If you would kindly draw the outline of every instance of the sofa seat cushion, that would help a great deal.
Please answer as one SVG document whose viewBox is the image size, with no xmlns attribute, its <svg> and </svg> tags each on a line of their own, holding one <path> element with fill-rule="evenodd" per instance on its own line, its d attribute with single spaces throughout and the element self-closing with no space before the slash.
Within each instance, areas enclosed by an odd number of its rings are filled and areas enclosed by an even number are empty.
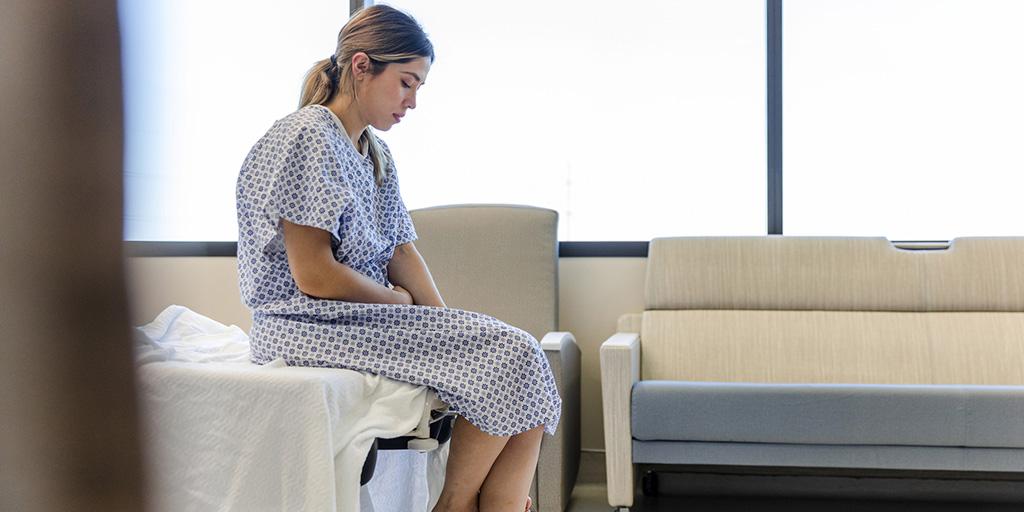
<svg viewBox="0 0 1024 512">
<path fill-rule="evenodd" d="M 1010 448 L 1024 448 L 1024 387 L 1011 386 L 821 384 L 769 384 L 641 380 L 632 389 L 632 435 L 635 440 L 858 445 L 935 446 Z"/>
</svg>

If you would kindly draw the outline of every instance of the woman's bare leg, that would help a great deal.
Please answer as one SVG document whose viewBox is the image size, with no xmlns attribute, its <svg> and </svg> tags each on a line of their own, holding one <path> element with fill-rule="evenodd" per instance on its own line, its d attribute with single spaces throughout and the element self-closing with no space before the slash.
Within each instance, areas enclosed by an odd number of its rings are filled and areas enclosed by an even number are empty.
<svg viewBox="0 0 1024 512">
<path fill-rule="evenodd" d="M 536 468 L 541 441 L 544 431 L 543 426 L 541 426 L 510 437 L 493 464 L 480 490 L 479 505 L 480 512 L 522 512 L 524 508 Z"/>
<path fill-rule="evenodd" d="M 451 439 L 444 486 L 433 512 L 500 512 L 506 510 L 518 512 L 524 509 L 536 466 L 543 430 L 543 426 L 509 437 L 489 435 L 483 432 L 460 416 L 455 422 Z"/>
<path fill-rule="evenodd" d="M 433 512 L 476 512 L 478 504 L 478 493 L 493 464 L 509 440 L 507 436 L 493 436 L 485 433 L 460 416 L 455 421 L 451 437 L 444 486 Z"/>
</svg>

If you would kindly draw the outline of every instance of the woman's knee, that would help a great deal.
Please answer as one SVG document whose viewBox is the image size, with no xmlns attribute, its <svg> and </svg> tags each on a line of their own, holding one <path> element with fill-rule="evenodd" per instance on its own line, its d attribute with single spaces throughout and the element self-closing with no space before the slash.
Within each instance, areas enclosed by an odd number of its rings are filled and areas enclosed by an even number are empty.
<svg viewBox="0 0 1024 512">
<path fill-rule="evenodd" d="M 495 328 L 497 338 L 508 347 L 513 354 L 522 355 L 526 355 L 534 353 L 539 350 L 539 342 L 531 335 L 522 329 L 506 324 L 502 324 Z"/>
</svg>

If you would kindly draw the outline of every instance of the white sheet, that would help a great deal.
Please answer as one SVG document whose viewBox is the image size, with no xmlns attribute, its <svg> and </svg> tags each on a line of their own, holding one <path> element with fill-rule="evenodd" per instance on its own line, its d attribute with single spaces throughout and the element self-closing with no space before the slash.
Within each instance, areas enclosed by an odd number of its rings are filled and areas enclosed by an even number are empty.
<svg viewBox="0 0 1024 512">
<path fill-rule="evenodd" d="M 350 370 L 319 368 L 295 368 L 273 363 L 262 367 L 249 363 L 248 337 L 237 326 L 226 326 L 180 306 L 171 306 L 136 332 L 136 354 L 148 460 L 151 510 L 163 511 L 373 511 L 377 512 L 429 510 L 443 481 L 446 448 L 425 455 L 414 452 L 380 452 L 374 479 L 360 490 L 358 477 L 373 438 L 402 436 L 416 427 L 428 402 L 428 389 Z"/>
</svg>

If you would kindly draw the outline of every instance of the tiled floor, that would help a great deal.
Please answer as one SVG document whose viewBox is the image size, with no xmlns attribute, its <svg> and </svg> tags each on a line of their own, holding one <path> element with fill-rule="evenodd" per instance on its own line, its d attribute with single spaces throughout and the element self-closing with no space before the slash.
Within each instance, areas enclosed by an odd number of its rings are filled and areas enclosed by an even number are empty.
<svg viewBox="0 0 1024 512">
<path fill-rule="evenodd" d="M 630 512 L 745 512 L 768 511 L 807 512 L 815 511 L 856 512 L 995 512 L 1024 511 L 1024 502 L 1007 502 L 1015 497 L 1024 497 L 1024 481 L 994 484 L 964 481 L 947 483 L 895 481 L 895 485 L 869 478 L 827 478 L 813 477 L 783 478 L 675 473 L 661 473 L 661 490 L 657 497 L 646 497 L 638 492 Z M 611 508 L 607 502 L 603 453 L 583 452 L 580 475 L 567 512 L 609 512 Z M 927 501 L 920 498 L 948 492 L 954 486 L 961 497 L 966 495 L 971 501 Z M 750 495 L 752 488 L 766 491 L 773 496 L 740 496 L 727 492 L 729 488 L 746 490 L 740 491 Z M 857 495 L 857 498 L 821 497 L 831 495 Z M 686 495 L 699 487 L 702 495 Z"/>
</svg>

